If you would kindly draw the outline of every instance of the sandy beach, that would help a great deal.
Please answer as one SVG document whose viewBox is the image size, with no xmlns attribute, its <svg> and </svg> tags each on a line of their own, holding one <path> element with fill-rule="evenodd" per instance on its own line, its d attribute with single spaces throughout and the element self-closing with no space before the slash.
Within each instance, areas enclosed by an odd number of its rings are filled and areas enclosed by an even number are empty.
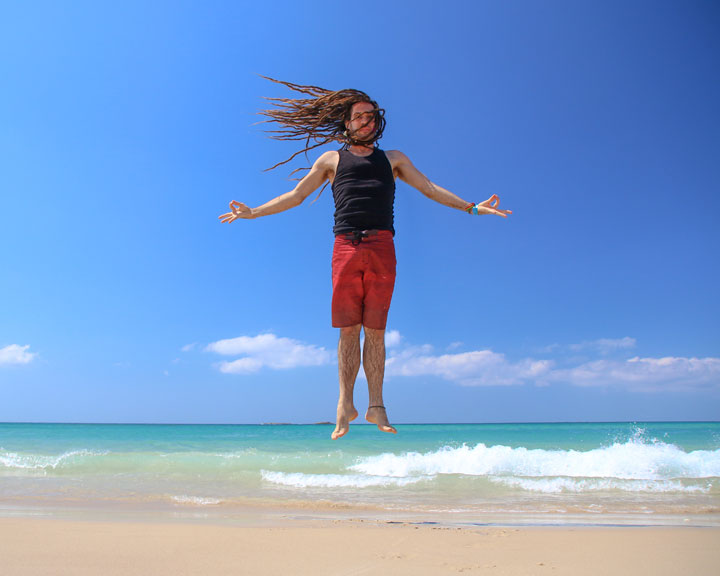
<svg viewBox="0 0 720 576">
<path fill-rule="evenodd" d="M 293 520 L 260 526 L 124 521 L 106 522 L 56 519 L 2 518 L 0 522 L 0 572 L 5 576 L 66 575 L 171 575 L 194 574 L 212 575 L 241 574 L 264 575 L 355 575 L 379 573 L 420 576 L 464 573 L 583 575 L 631 574 L 676 575 L 714 575 L 720 562 L 720 529 L 688 527 L 504 527 L 461 528 L 354 520 Z"/>
</svg>

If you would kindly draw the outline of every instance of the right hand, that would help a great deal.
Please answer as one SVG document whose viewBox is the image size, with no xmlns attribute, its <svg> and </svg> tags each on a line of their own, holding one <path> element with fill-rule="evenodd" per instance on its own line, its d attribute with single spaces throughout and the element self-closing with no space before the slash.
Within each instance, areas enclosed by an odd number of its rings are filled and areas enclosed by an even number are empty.
<svg viewBox="0 0 720 576">
<path fill-rule="evenodd" d="M 219 216 L 221 223 L 230 223 L 239 218 L 246 219 L 250 219 L 254 218 L 252 209 L 240 202 L 233 200 L 229 204 L 231 212 L 226 213 Z"/>
</svg>

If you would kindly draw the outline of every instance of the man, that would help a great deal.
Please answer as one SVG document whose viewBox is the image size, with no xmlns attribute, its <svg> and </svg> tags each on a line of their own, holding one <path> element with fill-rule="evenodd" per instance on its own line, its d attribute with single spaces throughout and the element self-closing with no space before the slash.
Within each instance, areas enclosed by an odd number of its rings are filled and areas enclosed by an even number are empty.
<svg viewBox="0 0 720 576">
<path fill-rule="evenodd" d="M 365 93 L 349 89 L 335 92 L 312 86 L 303 86 L 273 80 L 309 96 L 304 99 L 269 99 L 278 103 L 276 108 L 261 112 L 284 128 L 273 133 L 277 139 L 306 140 L 306 147 L 275 167 L 285 163 L 301 153 L 333 141 L 344 143 L 343 149 L 323 153 L 294 189 L 256 208 L 252 208 L 234 200 L 229 203 L 231 211 L 218 217 L 225 223 L 275 214 L 297 206 L 322 185 L 331 182 L 336 206 L 334 227 L 332 325 L 340 329 L 338 349 L 339 380 L 340 388 L 335 429 L 331 436 L 334 441 L 348 432 L 350 422 L 359 416 L 353 401 L 354 385 L 361 362 L 360 333 L 364 329 L 365 340 L 361 359 L 368 383 L 369 405 L 365 418 L 384 432 L 396 433 L 396 429 L 390 425 L 382 396 L 385 361 L 385 327 L 395 279 L 395 263 L 393 213 L 395 178 L 399 178 L 436 202 L 473 214 L 493 214 L 505 217 L 512 211 L 498 209 L 499 198 L 495 195 L 480 204 L 469 203 L 433 183 L 417 170 L 405 154 L 396 150 L 382 152 L 376 145 L 385 126 L 384 113 Z"/>
</svg>

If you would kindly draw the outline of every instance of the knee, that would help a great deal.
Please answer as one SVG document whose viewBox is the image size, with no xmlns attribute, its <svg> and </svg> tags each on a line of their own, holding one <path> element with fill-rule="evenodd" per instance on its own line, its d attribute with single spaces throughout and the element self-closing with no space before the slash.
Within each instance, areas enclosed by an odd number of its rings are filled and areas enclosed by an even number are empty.
<svg viewBox="0 0 720 576">
<path fill-rule="evenodd" d="M 361 324 L 357 324 L 352 326 L 340 328 L 340 337 L 341 341 L 358 340 L 360 335 L 361 328 Z"/>
<path fill-rule="evenodd" d="M 364 327 L 365 337 L 366 339 L 374 344 L 384 344 L 385 329 L 375 329 Z"/>
</svg>

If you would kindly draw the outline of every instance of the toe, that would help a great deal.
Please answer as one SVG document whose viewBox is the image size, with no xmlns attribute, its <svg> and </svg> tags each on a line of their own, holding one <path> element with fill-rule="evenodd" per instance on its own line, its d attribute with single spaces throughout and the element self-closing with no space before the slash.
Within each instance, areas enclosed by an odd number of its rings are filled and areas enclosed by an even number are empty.
<svg viewBox="0 0 720 576">
<path fill-rule="evenodd" d="M 343 427 L 341 428 L 337 428 L 331 435 L 331 440 L 335 440 L 343 436 L 347 433 L 348 429 L 347 427 Z"/>
</svg>

